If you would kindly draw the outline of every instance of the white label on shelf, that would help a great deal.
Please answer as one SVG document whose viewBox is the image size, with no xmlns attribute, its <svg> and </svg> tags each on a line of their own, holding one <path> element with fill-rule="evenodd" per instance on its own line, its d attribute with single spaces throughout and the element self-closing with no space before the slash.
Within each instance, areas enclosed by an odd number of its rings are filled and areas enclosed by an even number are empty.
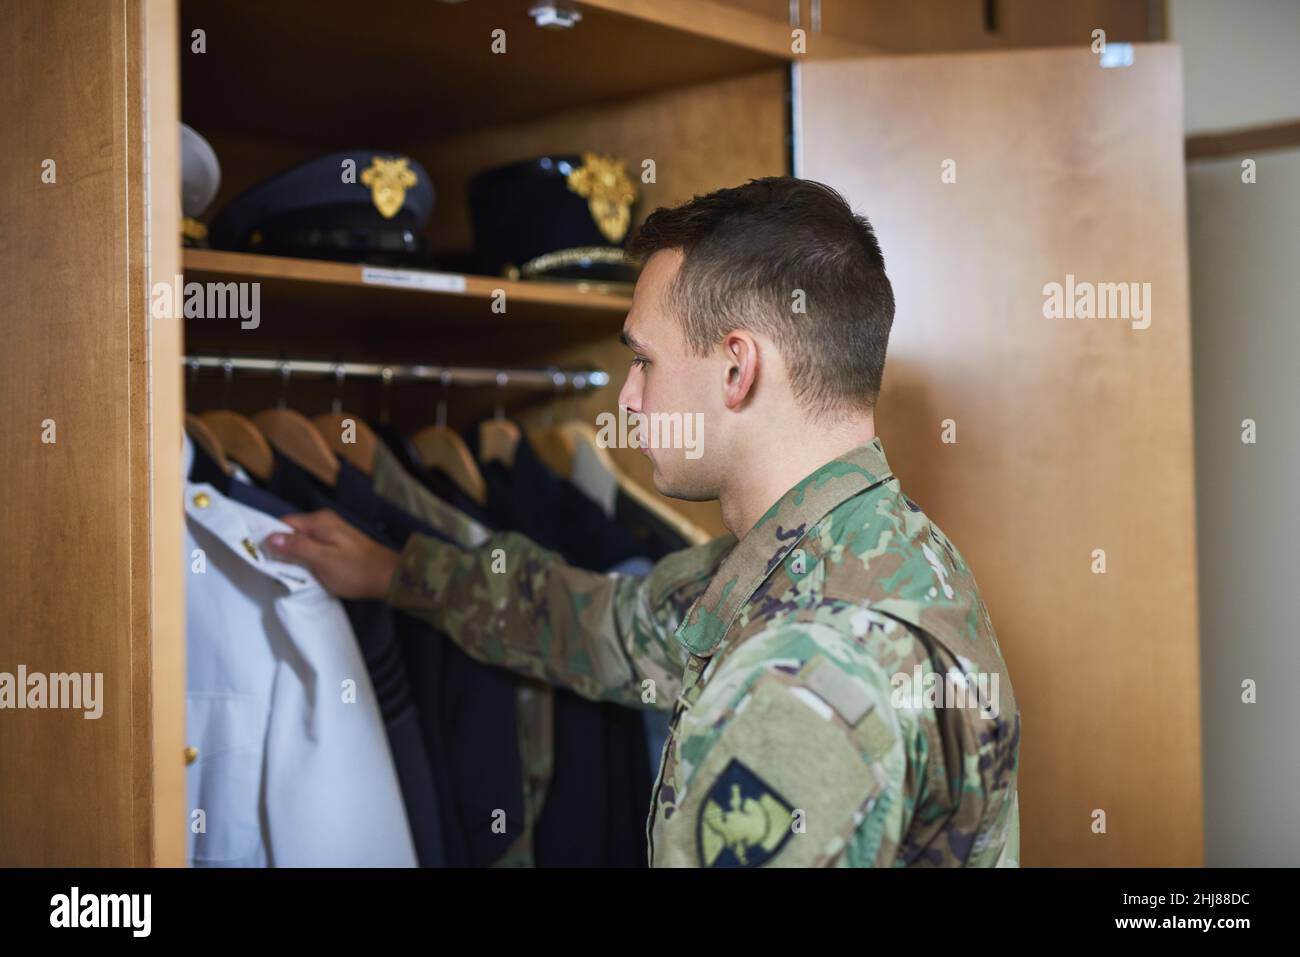
<svg viewBox="0 0 1300 957">
<path fill-rule="evenodd" d="M 362 283 L 441 292 L 463 293 L 467 287 L 464 275 L 425 271 L 392 269 L 371 267 L 362 267 Z"/>
</svg>

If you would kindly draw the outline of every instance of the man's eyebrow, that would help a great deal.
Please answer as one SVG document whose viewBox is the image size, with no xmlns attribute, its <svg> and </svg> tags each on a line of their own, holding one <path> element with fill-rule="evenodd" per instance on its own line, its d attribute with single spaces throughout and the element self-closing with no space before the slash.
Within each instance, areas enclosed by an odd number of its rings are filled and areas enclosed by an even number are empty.
<svg viewBox="0 0 1300 957">
<path fill-rule="evenodd" d="M 620 342 L 635 352 L 644 352 L 645 348 L 634 336 L 625 329 L 620 332 Z"/>
</svg>

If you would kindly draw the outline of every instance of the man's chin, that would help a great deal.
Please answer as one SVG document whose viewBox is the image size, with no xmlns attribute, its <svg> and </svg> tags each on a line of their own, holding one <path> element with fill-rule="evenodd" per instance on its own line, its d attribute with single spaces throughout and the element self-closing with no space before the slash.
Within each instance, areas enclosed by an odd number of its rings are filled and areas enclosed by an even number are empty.
<svg viewBox="0 0 1300 957">
<path fill-rule="evenodd" d="M 666 497 L 684 501 L 712 501 L 717 496 L 711 496 L 694 489 L 684 483 L 665 477 L 659 466 L 655 464 L 652 477 L 654 486 L 657 492 Z"/>
<path fill-rule="evenodd" d="M 648 457 L 652 467 L 652 482 L 656 490 L 661 494 L 671 497 L 671 493 L 667 490 L 669 484 L 664 478 L 658 465 L 653 458 Z"/>
</svg>

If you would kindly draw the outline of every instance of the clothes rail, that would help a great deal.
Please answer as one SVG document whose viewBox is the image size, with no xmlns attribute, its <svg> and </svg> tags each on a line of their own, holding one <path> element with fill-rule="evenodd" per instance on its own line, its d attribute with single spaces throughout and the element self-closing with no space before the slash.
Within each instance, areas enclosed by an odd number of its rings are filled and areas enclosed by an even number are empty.
<svg viewBox="0 0 1300 957">
<path fill-rule="evenodd" d="M 416 364 L 342 362 L 315 360 L 194 355 L 183 358 L 184 366 L 195 372 L 202 368 L 218 369 L 230 374 L 237 370 L 277 373 L 286 378 L 301 376 L 332 376 L 337 379 L 376 378 L 386 382 L 440 382 L 445 385 L 514 387 L 555 390 L 570 389 L 580 391 L 604 387 L 609 383 L 609 375 L 601 370 L 514 369 Z"/>
</svg>

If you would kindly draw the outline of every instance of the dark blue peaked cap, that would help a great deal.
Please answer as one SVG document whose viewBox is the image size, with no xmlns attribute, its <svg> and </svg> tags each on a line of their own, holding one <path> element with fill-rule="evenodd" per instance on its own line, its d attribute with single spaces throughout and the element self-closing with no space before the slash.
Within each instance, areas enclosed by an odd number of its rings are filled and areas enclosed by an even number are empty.
<svg viewBox="0 0 1300 957">
<path fill-rule="evenodd" d="M 231 201 L 211 225 L 210 236 L 212 246 L 225 249 L 245 248 L 251 235 L 269 222 L 290 216 L 299 222 L 310 220 L 313 210 L 320 210 L 323 222 L 333 221 L 343 209 L 353 223 L 372 223 L 376 230 L 391 226 L 423 231 L 433 211 L 434 193 L 428 173 L 418 162 L 396 151 L 352 150 L 330 154 L 282 172 L 250 188 Z M 345 163 L 349 159 L 355 163 L 351 182 L 344 182 Z"/>
</svg>

